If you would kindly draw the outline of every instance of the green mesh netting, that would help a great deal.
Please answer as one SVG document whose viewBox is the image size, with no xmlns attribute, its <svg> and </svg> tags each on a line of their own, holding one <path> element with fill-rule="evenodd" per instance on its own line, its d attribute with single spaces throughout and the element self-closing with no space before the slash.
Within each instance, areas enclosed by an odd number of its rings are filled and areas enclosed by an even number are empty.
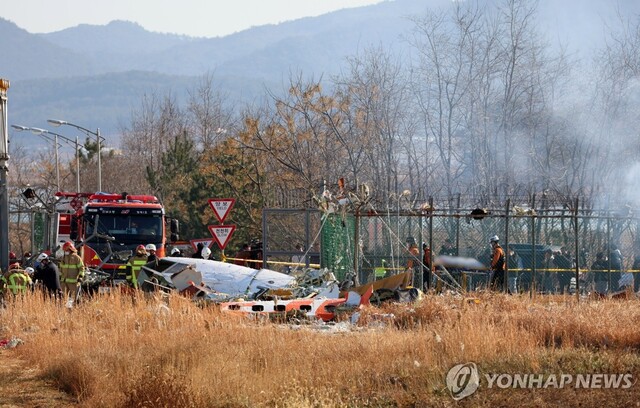
<svg viewBox="0 0 640 408">
<path fill-rule="evenodd" d="M 353 215 L 349 215 L 329 214 L 327 219 L 322 228 L 321 237 L 321 264 L 323 268 L 327 268 L 333 272 L 338 280 L 342 281 L 353 271 L 354 259 L 354 255 L 353 238 L 355 234 L 355 219 Z"/>
</svg>

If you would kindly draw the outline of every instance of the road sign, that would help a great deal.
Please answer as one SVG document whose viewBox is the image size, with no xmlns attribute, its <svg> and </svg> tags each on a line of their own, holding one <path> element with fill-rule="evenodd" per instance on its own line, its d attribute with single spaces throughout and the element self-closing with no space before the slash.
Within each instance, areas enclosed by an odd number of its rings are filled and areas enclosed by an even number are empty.
<svg viewBox="0 0 640 408">
<path fill-rule="evenodd" d="M 208 228 L 221 250 L 225 248 L 231 236 L 236 229 L 236 225 L 209 225 Z"/>
<path fill-rule="evenodd" d="M 197 252 L 197 243 L 201 243 L 205 246 L 210 248 L 214 241 L 214 239 L 206 238 L 204 239 L 193 239 L 189 241 L 195 252 L 196 250 Z"/>
<path fill-rule="evenodd" d="M 235 199 L 231 198 L 226 199 L 209 199 L 208 202 L 213 211 L 220 223 L 223 223 L 231 209 L 232 209 L 235 203 Z"/>
</svg>

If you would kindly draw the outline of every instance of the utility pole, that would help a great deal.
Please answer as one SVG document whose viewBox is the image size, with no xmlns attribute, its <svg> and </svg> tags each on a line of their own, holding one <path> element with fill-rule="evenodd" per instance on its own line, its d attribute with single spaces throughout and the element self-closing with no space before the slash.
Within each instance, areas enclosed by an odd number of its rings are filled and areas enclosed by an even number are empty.
<svg viewBox="0 0 640 408">
<path fill-rule="evenodd" d="M 4 271 L 8 271 L 9 261 L 9 215 L 8 192 L 8 163 L 9 159 L 8 142 L 7 96 L 7 91 L 10 85 L 9 81 L 4 79 L 0 79 L 0 115 L 1 119 L 0 126 L 0 268 Z"/>
</svg>

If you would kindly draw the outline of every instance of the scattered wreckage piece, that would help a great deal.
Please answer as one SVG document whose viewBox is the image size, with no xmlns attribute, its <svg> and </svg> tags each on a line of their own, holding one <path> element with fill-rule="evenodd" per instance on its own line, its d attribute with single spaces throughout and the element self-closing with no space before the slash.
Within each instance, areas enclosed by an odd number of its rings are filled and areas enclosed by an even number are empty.
<svg viewBox="0 0 640 408">
<path fill-rule="evenodd" d="M 274 319 L 287 320 L 288 317 L 319 319 L 325 322 L 336 320 L 343 316 L 349 317 L 362 307 L 372 304 L 377 305 L 389 300 L 408 302 L 416 300 L 420 297 L 420 290 L 410 287 L 412 276 L 412 272 L 405 272 L 400 274 L 392 276 L 367 284 L 352 288 L 347 292 L 340 292 L 341 298 L 329 298 L 320 296 L 298 299 L 287 299 L 261 300 L 226 302 L 221 304 L 221 311 L 238 313 L 250 316 L 269 316 Z"/>
<path fill-rule="evenodd" d="M 373 282 L 349 289 L 351 292 L 355 292 L 362 296 L 369 290 L 370 286 L 372 290 L 371 300 L 370 302 L 375 305 L 379 305 L 386 301 L 395 300 L 399 299 L 396 292 L 408 289 L 411 285 L 413 275 L 411 271 L 407 271 L 399 274 L 390 276 Z"/>
<path fill-rule="evenodd" d="M 238 265 L 209 260 L 191 258 L 167 257 L 162 259 L 152 269 L 153 263 L 143 266 L 138 280 L 142 282 L 141 289 L 147 292 L 160 290 L 167 291 L 174 290 L 194 300 L 216 303 L 226 302 L 239 299 L 264 300 L 310 298 L 314 297 L 339 298 L 339 285 L 333 274 L 325 270 L 305 270 L 294 276 L 266 269 L 258 270 Z"/>
<path fill-rule="evenodd" d="M 340 313 L 350 313 L 356 310 L 361 306 L 368 305 L 370 297 L 372 293 L 372 288 L 369 284 L 369 290 L 362 296 L 355 292 L 349 292 L 345 298 L 331 298 L 319 297 L 304 299 L 280 300 L 271 300 L 263 301 L 259 300 L 249 301 L 227 302 L 221 304 L 221 310 L 227 312 L 233 312 L 243 314 L 248 316 L 255 315 L 261 316 L 266 315 L 272 318 L 285 320 L 289 317 L 316 318 L 320 319 L 325 322 L 333 321 Z"/>
<path fill-rule="evenodd" d="M 212 293 L 225 294 L 230 298 L 245 297 L 250 297 L 266 289 L 275 289 L 290 288 L 296 285 L 295 277 L 267 269 L 258 270 L 238 265 L 216 261 L 193 258 L 166 257 L 159 260 L 156 268 L 152 269 L 147 265 L 141 270 L 144 274 L 140 280 L 145 281 L 156 279 L 159 284 L 173 288 L 180 292 L 187 290 L 192 291 L 194 286 L 199 289 L 197 293 L 201 296 Z"/>
</svg>

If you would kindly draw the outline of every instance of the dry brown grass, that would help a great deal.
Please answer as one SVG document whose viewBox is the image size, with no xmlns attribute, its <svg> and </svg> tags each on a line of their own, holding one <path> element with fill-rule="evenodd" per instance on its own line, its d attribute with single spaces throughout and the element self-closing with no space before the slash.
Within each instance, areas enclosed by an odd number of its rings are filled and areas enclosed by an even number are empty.
<svg viewBox="0 0 640 408">
<path fill-rule="evenodd" d="M 538 298 L 484 295 L 477 303 L 463 298 L 440 296 L 428 297 L 413 305 L 388 305 L 381 309 L 371 308 L 362 312 L 359 327 L 343 331 L 320 329 L 313 325 L 293 327 L 222 314 L 213 307 L 203 308 L 174 295 L 166 304 L 161 300 L 110 295 L 88 301 L 71 310 L 31 295 L 0 311 L 0 337 L 17 336 L 26 342 L 15 350 L 28 364 L 39 367 L 59 388 L 74 396 L 81 406 L 186 407 L 236 407 L 273 406 L 300 407 L 335 406 L 449 406 L 453 402 L 444 386 L 444 377 L 451 365 L 472 360 L 488 372 L 599 373 L 640 372 L 640 301 L 576 301 L 571 298 Z M 596 405 L 600 394 L 586 390 L 578 395 L 570 390 L 485 390 L 461 402 L 468 406 L 512 405 L 533 406 L 553 406 L 559 401 L 579 402 L 584 406 Z M 624 400 L 626 391 L 615 394 Z"/>
</svg>

